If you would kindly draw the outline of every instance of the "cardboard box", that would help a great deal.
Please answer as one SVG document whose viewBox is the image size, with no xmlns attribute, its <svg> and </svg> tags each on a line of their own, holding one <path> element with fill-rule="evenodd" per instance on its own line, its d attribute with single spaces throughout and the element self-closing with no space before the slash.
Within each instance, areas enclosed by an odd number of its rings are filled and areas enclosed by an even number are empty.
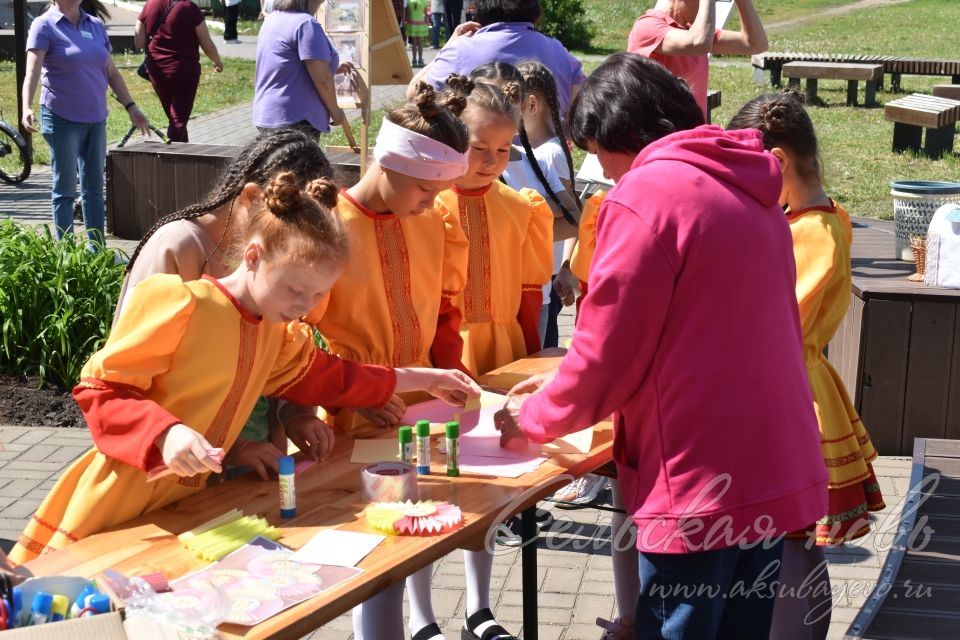
<svg viewBox="0 0 960 640">
<path fill-rule="evenodd" d="M 119 611 L 90 617 L 61 621 L 30 627 L 26 627 L 0 632 L 0 638 L 8 640 L 127 640 L 128 637 L 124 630 L 123 622 Z"/>
</svg>

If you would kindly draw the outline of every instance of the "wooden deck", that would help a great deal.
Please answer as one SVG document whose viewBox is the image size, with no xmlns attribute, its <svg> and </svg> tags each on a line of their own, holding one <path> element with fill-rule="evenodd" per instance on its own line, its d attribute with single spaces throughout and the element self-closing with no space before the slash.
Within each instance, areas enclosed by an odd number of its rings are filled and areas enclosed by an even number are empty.
<svg viewBox="0 0 960 640">
<path fill-rule="evenodd" d="M 851 306 L 828 350 L 828 356 L 846 385 L 878 451 L 884 455 L 910 455 L 914 437 L 960 438 L 960 290 L 929 287 L 905 279 L 914 272 L 915 265 L 895 259 L 893 222 L 855 218 L 852 258 L 853 275 Z"/>
<path fill-rule="evenodd" d="M 845 635 L 846 640 L 874 639 L 897 640 L 953 640 L 958 637 L 960 590 L 960 441 L 918 438 L 915 443 L 910 485 L 896 534 L 876 586 Z"/>
</svg>

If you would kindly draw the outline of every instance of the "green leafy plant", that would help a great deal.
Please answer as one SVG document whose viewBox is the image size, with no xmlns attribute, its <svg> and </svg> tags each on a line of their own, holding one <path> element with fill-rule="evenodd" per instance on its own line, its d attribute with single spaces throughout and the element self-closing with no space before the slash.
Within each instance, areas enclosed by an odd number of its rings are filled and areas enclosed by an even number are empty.
<svg viewBox="0 0 960 640">
<path fill-rule="evenodd" d="M 118 263 L 116 251 L 110 249 L 93 252 L 87 249 L 85 236 L 69 234 L 57 242 L 47 226 L 29 227 L 11 220 L 2 220 L 0 224 L 0 372 L 23 378 L 35 376 L 40 380 L 67 389 L 76 383 L 85 362 L 106 340 L 124 276 L 124 266 Z"/>
<path fill-rule="evenodd" d="M 558 39 L 567 49 L 584 50 L 590 49 L 593 36 L 595 31 L 594 26 L 588 16 L 582 0 L 541 0 L 541 16 L 537 25 L 538 30 L 545 34 Z"/>
</svg>

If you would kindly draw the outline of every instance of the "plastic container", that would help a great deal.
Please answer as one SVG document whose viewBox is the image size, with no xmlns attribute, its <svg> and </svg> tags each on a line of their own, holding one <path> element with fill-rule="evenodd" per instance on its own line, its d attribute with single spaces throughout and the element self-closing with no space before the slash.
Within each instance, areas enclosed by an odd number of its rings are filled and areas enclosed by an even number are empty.
<svg viewBox="0 0 960 640">
<path fill-rule="evenodd" d="M 926 237 L 929 226 L 935 212 L 943 204 L 960 202 L 960 183 L 931 181 L 895 181 L 890 183 L 894 209 L 895 235 L 895 255 L 898 260 L 915 261 L 910 241 L 911 236 L 921 236 Z"/>
</svg>

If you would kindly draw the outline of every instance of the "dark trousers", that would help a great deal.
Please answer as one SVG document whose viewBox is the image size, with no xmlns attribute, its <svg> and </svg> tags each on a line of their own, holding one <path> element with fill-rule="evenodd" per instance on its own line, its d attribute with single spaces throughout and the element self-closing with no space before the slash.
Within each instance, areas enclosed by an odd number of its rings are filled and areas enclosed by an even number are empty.
<svg viewBox="0 0 960 640">
<path fill-rule="evenodd" d="M 551 286 L 546 329 L 543 344 L 544 349 L 558 346 L 559 338 L 558 321 L 558 317 L 563 307 L 562 301 Z M 553 276 L 552 280 L 557 277 Z"/>
<path fill-rule="evenodd" d="M 443 25 L 444 17 L 445 14 L 437 13 L 431 13 L 431 43 L 434 48 L 438 48 L 440 40 L 440 31 Z"/>
<path fill-rule="evenodd" d="M 225 25 L 224 32 L 224 40 L 234 40 L 238 39 L 237 27 L 239 16 L 240 5 L 239 4 L 225 7 L 225 17 L 224 21 Z"/>
<path fill-rule="evenodd" d="M 448 41 L 452 37 L 455 29 L 460 23 L 463 10 L 463 0 L 444 0 L 444 16 L 446 33 Z"/>
<path fill-rule="evenodd" d="M 188 69 L 178 68 L 165 73 L 152 66 L 148 67 L 151 82 L 168 119 L 167 137 L 172 141 L 179 142 L 188 142 L 187 123 L 191 114 L 198 88 L 200 77 L 199 63 L 195 71 Z"/>
<path fill-rule="evenodd" d="M 719 550 L 685 554 L 641 553 L 639 565 L 641 592 L 636 610 L 635 637 L 639 640 L 655 639 L 674 640 L 709 638 L 721 640 L 767 640 L 769 636 L 783 544 L 781 540 L 771 547 L 759 545 L 744 550 L 737 546 Z"/>
</svg>

